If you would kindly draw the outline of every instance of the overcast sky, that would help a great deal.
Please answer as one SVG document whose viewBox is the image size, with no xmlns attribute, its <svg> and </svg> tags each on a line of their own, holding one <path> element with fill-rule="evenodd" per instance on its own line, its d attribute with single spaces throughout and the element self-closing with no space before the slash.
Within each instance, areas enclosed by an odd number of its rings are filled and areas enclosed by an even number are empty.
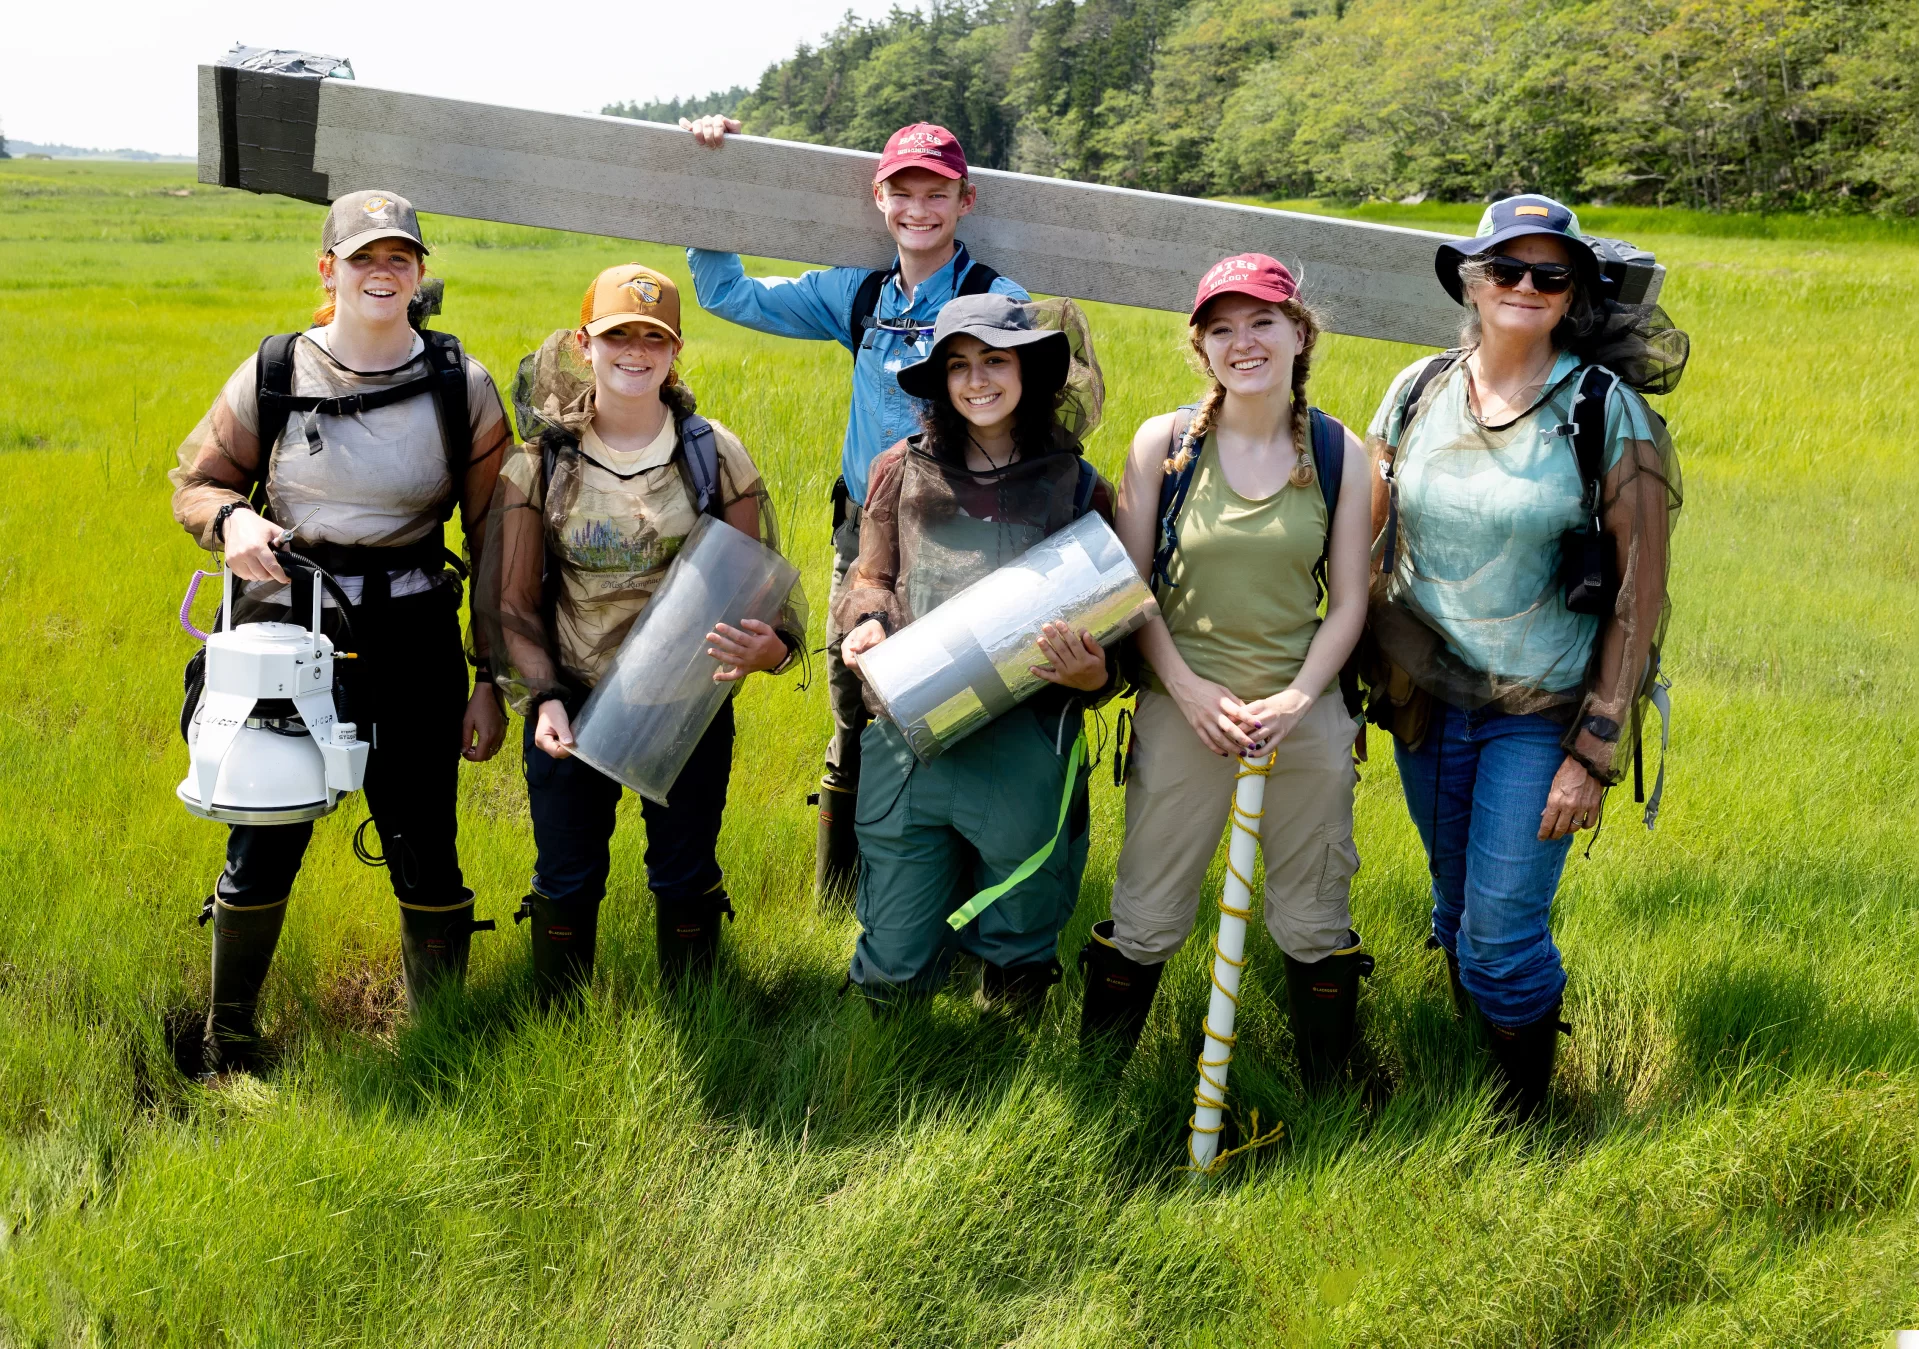
<svg viewBox="0 0 1919 1349">
<path fill-rule="evenodd" d="M 696 95 L 756 80 L 767 65 L 830 29 L 847 9 L 869 18 L 891 9 L 890 0 L 702 0 L 673 4 L 644 0 L 618 5 L 589 0 L 470 0 L 455 4 L 353 6 L 234 0 L 42 0 L 13 8 L 0 31 L 0 132 L 22 141 L 193 155 L 196 135 L 195 66 L 222 55 L 233 43 L 296 48 L 349 58 L 360 81 L 398 89 L 562 112 L 597 112 L 605 103 Z"/>
</svg>

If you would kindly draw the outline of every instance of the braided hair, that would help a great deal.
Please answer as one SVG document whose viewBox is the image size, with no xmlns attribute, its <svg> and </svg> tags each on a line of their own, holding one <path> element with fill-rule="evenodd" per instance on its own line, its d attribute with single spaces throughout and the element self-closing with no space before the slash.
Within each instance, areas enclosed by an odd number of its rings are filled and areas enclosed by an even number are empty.
<svg viewBox="0 0 1919 1349">
<path fill-rule="evenodd" d="M 1316 314 L 1296 296 L 1276 306 L 1295 326 L 1299 346 L 1293 358 L 1290 409 L 1296 460 L 1288 484 L 1302 488 L 1310 486 L 1317 480 L 1311 448 L 1310 404 L 1306 393 L 1312 358 L 1322 326 Z M 1203 347 L 1206 310 L 1202 309 L 1188 329 L 1188 344 L 1194 366 L 1208 377 L 1211 383 L 1175 453 L 1163 461 L 1162 472 L 1168 475 L 1183 472 L 1191 465 L 1205 436 L 1213 429 L 1227 392 L 1211 369 Z"/>
</svg>

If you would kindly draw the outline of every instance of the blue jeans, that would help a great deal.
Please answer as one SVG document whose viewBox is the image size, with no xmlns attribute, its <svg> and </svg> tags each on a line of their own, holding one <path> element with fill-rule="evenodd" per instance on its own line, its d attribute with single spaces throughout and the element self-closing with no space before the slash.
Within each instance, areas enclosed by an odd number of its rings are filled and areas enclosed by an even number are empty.
<svg viewBox="0 0 1919 1349">
<path fill-rule="evenodd" d="M 1407 805 L 1426 847 L 1432 878 L 1432 931 L 1441 946 L 1458 957 L 1461 980 L 1482 1013 L 1496 1025 L 1514 1029 L 1542 1018 L 1560 1001 L 1567 977 L 1550 931 L 1551 906 L 1573 837 L 1541 842 L 1537 835 L 1552 780 L 1565 758 L 1561 727 L 1539 715 L 1515 716 L 1487 710 L 1468 712 L 1436 701 L 1432 728 L 1418 752 L 1394 745 Z"/>
<path fill-rule="evenodd" d="M 599 904 L 604 895 L 610 867 L 610 845 L 623 786 L 577 758 L 554 759 L 534 744 L 535 717 L 525 718 L 523 759 L 537 852 L 532 888 L 553 901 Z M 691 900 L 720 888 L 722 877 L 716 854 L 729 781 L 734 730 L 731 700 L 720 709 L 662 805 L 642 798 L 641 809 L 646 828 L 644 860 L 649 888 L 664 901 Z"/>
</svg>

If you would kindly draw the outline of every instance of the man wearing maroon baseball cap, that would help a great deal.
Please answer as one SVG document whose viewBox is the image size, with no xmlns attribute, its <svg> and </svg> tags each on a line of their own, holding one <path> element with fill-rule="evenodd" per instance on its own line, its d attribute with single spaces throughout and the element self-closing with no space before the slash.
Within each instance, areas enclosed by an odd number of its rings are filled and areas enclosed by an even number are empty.
<svg viewBox="0 0 1919 1349">
<path fill-rule="evenodd" d="M 852 399 L 841 454 L 841 474 L 833 489 L 835 568 L 828 613 L 835 610 L 847 570 L 858 556 L 860 514 L 871 464 L 883 451 L 920 430 L 918 402 L 899 388 L 897 373 L 927 356 L 941 309 L 957 296 L 989 292 L 1027 301 L 1026 290 L 972 257 L 955 232 L 976 199 L 964 151 L 950 129 L 917 122 L 893 132 L 875 166 L 871 197 L 898 249 L 893 265 L 883 272 L 844 267 L 810 271 L 796 277 L 747 277 L 737 254 L 688 249 L 697 302 L 710 313 L 762 332 L 805 339 L 838 341 L 854 355 Z M 817 884 L 822 893 L 851 891 L 858 858 L 852 810 L 859 777 L 859 737 L 868 720 L 859 679 L 840 660 L 842 633 L 828 621 L 827 658 L 834 726 L 821 787 Z M 740 131 L 740 122 L 718 115 L 680 123 L 702 145 L 722 153 L 727 135 Z"/>
</svg>

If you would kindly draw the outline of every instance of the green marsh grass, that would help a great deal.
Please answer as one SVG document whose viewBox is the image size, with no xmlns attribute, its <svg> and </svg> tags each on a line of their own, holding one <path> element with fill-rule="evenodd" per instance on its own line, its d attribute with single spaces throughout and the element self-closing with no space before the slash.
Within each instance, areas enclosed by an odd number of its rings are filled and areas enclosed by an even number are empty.
<svg viewBox="0 0 1919 1349">
<path fill-rule="evenodd" d="M 1770 221 L 1742 232 L 1644 211 L 1617 225 L 1668 263 L 1667 306 L 1695 336 L 1695 366 L 1666 402 L 1687 470 L 1670 664 L 1679 705 L 1665 818 L 1649 838 L 1620 798 L 1590 859 L 1570 865 L 1556 918 L 1571 980 L 1557 1126 L 1533 1136 L 1490 1127 L 1484 1075 L 1423 941 L 1425 875 L 1388 761 L 1376 757 L 1360 790 L 1357 919 L 1380 963 L 1364 1002 L 1364 1087 L 1315 1100 L 1294 1079 L 1277 955 L 1257 941 L 1233 1080 L 1236 1105 L 1287 1122 L 1287 1139 L 1199 1189 L 1178 1172 L 1205 981 L 1202 935 L 1174 963 L 1139 1057 L 1117 1084 L 1078 1062 L 1076 972 L 1032 1030 L 977 1012 L 960 988 L 886 1025 L 838 993 L 854 926 L 812 902 L 810 790 L 827 727 L 823 687 L 760 679 L 746 692 L 723 856 L 738 912 L 716 989 L 677 1007 L 656 993 L 638 811 L 623 807 L 595 994 L 574 1019 L 531 1013 L 525 939 L 510 925 L 476 940 L 471 990 L 412 1027 L 400 1021 L 395 910 L 383 875 L 351 860 L 357 800 L 318 827 L 264 1004 L 280 1062 L 263 1078 L 208 1091 L 175 1071 L 172 1038 L 205 1002 L 206 938 L 192 920 L 219 866 L 222 834 L 177 806 L 179 669 L 192 648 L 172 616 L 199 553 L 168 517 L 166 473 L 180 439 L 262 334 L 300 326 L 313 303 L 318 208 L 197 187 L 178 166 L 0 164 L 0 1140 L 0 1344 L 58 1344 L 1869 1345 L 1919 1321 L 1919 783 L 1915 705 L 1919 247 L 1896 231 Z M 706 410 L 740 431 L 769 479 L 817 610 L 826 582 L 826 502 L 845 413 L 847 358 L 837 347 L 760 339 L 689 307 L 686 371 Z M 429 221 L 451 329 L 503 380 L 605 265 L 638 257 L 685 277 L 674 250 L 471 222 Z M 1175 315 L 1097 308 L 1093 318 L 1113 400 L 1092 452 L 1110 473 L 1137 421 L 1194 394 Z M 533 856 L 516 753 L 463 772 L 462 853 L 484 917 L 510 916 Z M 1414 349 L 1332 338 L 1315 381 L 1318 402 L 1358 425 Z M 1095 779 L 1096 844 L 1066 957 L 1108 905 L 1120 815 L 1111 780 Z M 1369 210 L 1430 228 L 1471 227 L 1471 209 Z"/>
</svg>

